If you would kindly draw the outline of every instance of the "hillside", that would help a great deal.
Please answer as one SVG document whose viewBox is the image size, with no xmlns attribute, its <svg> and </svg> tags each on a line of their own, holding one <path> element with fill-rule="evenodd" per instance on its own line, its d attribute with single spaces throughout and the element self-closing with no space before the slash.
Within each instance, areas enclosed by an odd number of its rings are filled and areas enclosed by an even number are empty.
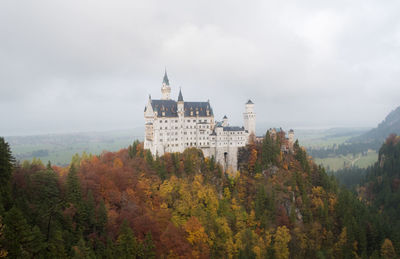
<svg viewBox="0 0 400 259">
<path fill-rule="evenodd" d="M 377 152 L 387 137 L 391 134 L 400 134 L 400 107 L 399 107 L 393 111 L 375 128 L 361 134 L 354 132 L 356 136 L 350 136 L 349 133 L 345 131 L 339 132 L 338 136 L 343 136 L 345 133 L 347 139 L 334 138 L 330 141 L 330 145 L 324 146 L 309 146 L 309 154 L 314 158 L 316 162 L 323 165 L 333 171 L 336 171 L 342 169 L 347 169 L 353 167 L 366 168 L 376 162 L 378 156 Z"/>
<path fill-rule="evenodd" d="M 398 245 L 400 242 L 400 236 L 397 234 L 400 233 L 400 182 L 400 136 L 391 135 L 382 146 L 379 151 L 379 159 L 374 166 L 368 169 L 365 174 L 366 176 L 363 185 L 357 189 L 360 197 L 382 213 L 388 225 L 386 227 L 392 230 L 393 241 Z"/>
<path fill-rule="evenodd" d="M 296 142 L 293 153 L 281 153 L 280 148 L 281 139 L 274 139 L 267 134 L 263 142 L 250 145 L 240 151 L 240 171 L 224 173 L 214 161 L 203 157 L 202 152 L 196 149 L 188 149 L 183 153 L 170 153 L 154 159 L 139 142 L 117 152 L 105 152 L 97 156 L 75 156 L 68 167 L 45 166 L 38 161 L 25 162 L 11 169 L 8 143 L 0 142 L 0 166 L 8 168 L 9 174 L 3 175 L 1 198 L 3 208 L 0 213 L 4 226 L 0 241 L 1 247 L 0 252 L 11 257 L 88 258 L 290 258 L 323 258 L 385 255 L 386 230 L 380 228 L 379 215 L 371 213 L 367 207 L 348 191 L 338 188 L 336 181 L 311 161 L 305 151 Z"/>
<path fill-rule="evenodd" d="M 353 138 L 348 142 L 355 143 L 371 143 L 371 145 L 376 145 L 376 143 L 380 143 L 377 148 L 378 150 L 380 146 L 390 134 L 394 133 L 395 134 L 400 134 L 400 106 L 388 114 L 384 120 L 375 128 L 359 136 Z"/>
</svg>

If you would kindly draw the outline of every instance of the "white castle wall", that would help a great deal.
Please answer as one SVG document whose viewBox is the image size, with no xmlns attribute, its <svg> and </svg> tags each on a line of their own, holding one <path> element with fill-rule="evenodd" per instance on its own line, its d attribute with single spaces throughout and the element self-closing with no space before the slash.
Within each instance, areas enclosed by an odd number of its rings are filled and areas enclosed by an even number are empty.
<svg viewBox="0 0 400 259">
<path fill-rule="evenodd" d="M 167 152 L 182 152 L 187 148 L 193 147 L 201 149 L 205 157 L 209 157 L 214 156 L 217 162 L 221 164 L 226 169 L 230 168 L 236 171 L 237 167 L 237 160 L 238 148 L 245 146 L 248 142 L 250 133 L 255 134 L 255 121 L 254 104 L 249 101 L 246 105 L 246 109 L 244 115 L 244 128 L 234 127 L 229 127 L 228 120 L 224 118 L 223 124 L 216 124 L 213 114 L 205 117 L 195 116 L 184 116 L 184 101 L 177 101 L 177 117 L 167 117 L 153 111 L 151 98 L 150 97 L 144 113 L 145 123 L 145 135 L 144 148 L 150 150 L 153 156 L 161 156 Z M 161 89 L 162 93 L 162 100 L 169 100 L 171 88 L 164 83 Z"/>
</svg>

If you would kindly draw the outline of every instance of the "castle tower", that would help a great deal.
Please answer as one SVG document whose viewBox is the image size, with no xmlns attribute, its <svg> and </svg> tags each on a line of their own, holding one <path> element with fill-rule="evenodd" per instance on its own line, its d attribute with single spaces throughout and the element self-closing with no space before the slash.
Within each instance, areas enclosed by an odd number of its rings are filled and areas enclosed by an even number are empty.
<svg viewBox="0 0 400 259">
<path fill-rule="evenodd" d="M 256 113 L 255 115 L 254 110 L 254 103 L 250 100 L 249 99 L 245 106 L 245 111 L 243 115 L 244 117 L 244 127 L 247 132 L 248 130 L 249 135 L 255 135 Z"/>
<path fill-rule="evenodd" d="M 288 138 L 289 148 L 292 152 L 293 151 L 294 141 L 295 143 L 294 137 L 295 139 L 294 135 L 294 131 L 295 130 L 291 129 L 290 130 L 288 133 Z"/>
<path fill-rule="evenodd" d="M 166 70 L 165 71 L 165 72 L 161 89 L 162 95 L 161 99 L 164 100 L 170 100 L 171 86 L 170 88 L 169 81 Z"/>
<path fill-rule="evenodd" d="M 178 97 L 177 105 L 178 117 L 183 116 L 184 108 L 184 103 L 183 96 L 181 90 L 182 89 L 180 89 Z"/>
</svg>

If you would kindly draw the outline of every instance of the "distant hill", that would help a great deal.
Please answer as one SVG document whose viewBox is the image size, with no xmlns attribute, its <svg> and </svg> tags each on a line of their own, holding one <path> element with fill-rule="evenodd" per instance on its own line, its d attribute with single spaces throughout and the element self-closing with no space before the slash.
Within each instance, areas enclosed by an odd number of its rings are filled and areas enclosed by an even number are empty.
<svg viewBox="0 0 400 259">
<path fill-rule="evenodd" d="M 390 134 L 394 133 L 400 135 L 400 106 L 388 114 L 384 120 L 378 125 L 378 127 L 371 130 L 359 136 L 353 138 L 348 141 L 354 143 L 379 143 L 378 148 Z"/>
<path fill-rule="evenodd" d="M 400 135 L 400 106 L 387 115 L 385 119 L 375 128 L 364 132 L 360 129 L 357 131 L 353 129 L 351 131 L 344 129 L 332 129 L 325 132 L 328 136 L 327 138 L 331 138 L 333 143 L 333 140 L 340 141 L 340 137 L 349 137 L 341 143 L 334 143 L 329 146 L 315 147 L 311 146 L 308 150 L 309 154 L 315 159 L 320 159 L 319 163 L 323 164 L 333 170 L 354 166 L 367 167 L 371 165 L 376 161 L 377 153 L 387 137 L 392 133 Z"/>
</svg>

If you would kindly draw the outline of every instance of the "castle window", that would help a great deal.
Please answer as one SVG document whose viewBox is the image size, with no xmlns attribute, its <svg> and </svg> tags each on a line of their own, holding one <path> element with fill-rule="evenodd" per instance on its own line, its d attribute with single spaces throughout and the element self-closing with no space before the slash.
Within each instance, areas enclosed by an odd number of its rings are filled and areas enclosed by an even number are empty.
<svg viewBox="0 0 400 259">
<path fill-rule="evenodd" d="M 165 120 L 165 123 L 167 123 L 167 120 Z"/>
</svg>

